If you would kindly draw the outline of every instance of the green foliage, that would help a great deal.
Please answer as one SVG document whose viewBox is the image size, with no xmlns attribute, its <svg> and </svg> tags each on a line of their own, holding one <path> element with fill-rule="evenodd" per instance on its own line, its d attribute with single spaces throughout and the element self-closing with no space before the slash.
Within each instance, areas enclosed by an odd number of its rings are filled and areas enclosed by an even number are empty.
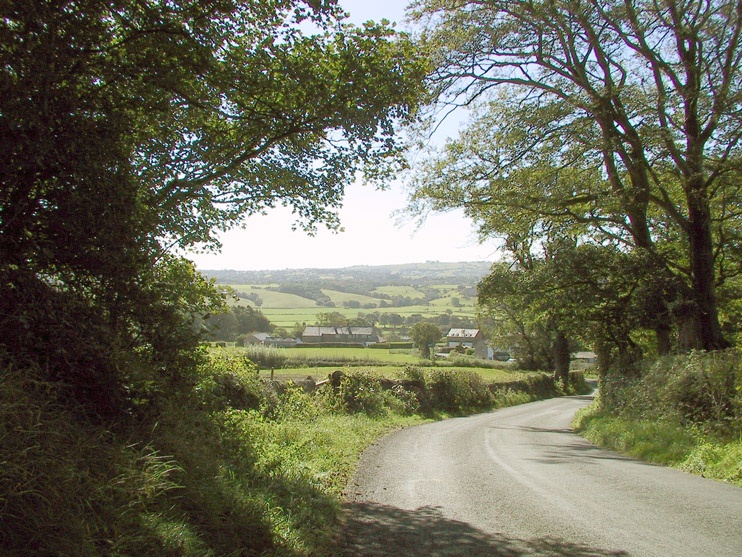
<svg viewBox="0 0 742 557">
<path fill-rule="evenodd" d="M 526 402 L 541 396 L 528 381 L 499 384 L 486 383 L 480 374 L 474 372 L 448 369 L 436 369 L 428 370 L 415 366 L 408 366 L 403 373 L 405 389 L 417 397 L 417 406 L 422 414 L 433 414 L 442 413 L 456 415 L 487 411 L 493 408 Z M 553 378 L 543 376 L 552 386 L 549 396 L 555 392 Z"/>
<path fill-rule="evenodd" d="M 680 465 L 681 469 L 694 474 L 735 484 L 742 487 L 742 439 L 723 444 L 713 440 L 701 440 Z"/>
<path fill-rule="evenodd" d="M 245 357 L 256 364 L 259 369 L 276 369 L 286 366 L 290 357 L 284 349 L 259 345 L 248 345 L 243 348 Z"/>
<path fill-rule="evenodd" d="M 246 409 L 257 409 L 261 406 L 264 388 L 263 383 L 259 380 L 257 367 L 247 357 L 232 353 L 226 353 L 222 351 L 213 351 L 197 370 L 197 381 L 193 389 L 194 393 L 203 407 L 211 411 L 221 410 L 227 408 Z"/>
<path fill-rule="evenodd" d="M 431 346 L 438 342 L 443 335 L 439 327 L 429 322 L 422 321 L 412 326 L 410 330 L 410 337 L 416 347 L 421 351 L 422 357 L 427 358 L 431 357 Z"/>
<path fill-rule="evenodd" d="M 604 378 L 604 385 L 600 388 L 604 392 L 603 403 L 607 410 L 633 419 L 646 420 L 664 420 L 698 428 L 712 435 L 736 438 L 742 430 L 742 376 L 739 353 L 734 349 L 725 352 L 713 353 L 694 352 L 687 356 L 666 357 L 649 363 L 641 370 L 639 377 L 629 378 L 622 375 L 610 374 Z"/>
<path fill-rule="evenodd" d="M 395 131 L 400 122 L 413 118 L 421 89 L 421 59 L 412 56 L 412 44 L 385 24 L 354 27 L 342 22 L 343 12 L 330 1 L 311 6 L 301 0 L 270 0 L 246 3 L 233 0 L 184 0 L 177 3 L 123 0 L 114 4 L 87 0 L 74 4 L 42 0 L 33 4 L 10 2 L 0 18 L 0 32 L 5 39 L 0 50 L 0 144 L 6 146 L 0 154 L 0 327 L 14 333 L 2 342 L 18 365 L 50 369 L 47 379 L 70 385 L 68 393 L 92 413 L 107 417 L 132 413 L 132 407 L 153 400 L 158 392 L 178 386 L 193 364 L 190 360 L 204 315 L 219 313 L 220 295 L 185 261 L 169 254 L 176 248 L 218 247 L 214 232 L 238 225 L 249 216 L 281 203 L 292 208 L 301 226 L 311 231 L 323 223 L 334 229 L 344 188 L 362 170 L 370 181 L 383 180 L 405 165 Z"/>
<path fill-rule="evenodd" d="M 146 554 L 195 556 L 206 554 L 206 548 L 173 507 L 171 502 L 183 493 L 179 480 L 183 472 L 181 464 L 149 443 L 118 436 L 97 424 L 87 421 L 64 405 L 54 402 L 56 385 L 37 380 L 39 370 L 3 368 L 0 372 L 0 490 L 3 519 L 0 526 L 0 544 L 5 554 L 30 556 L 67 555 L 89 556 Z M 176 531 L 166 529 L 167 524 L 179 524 Z"/>
<path fill-rule="evenodd" d="M 589 417 L 583 416 L 577 428 L 585 433 L 586 438 L 595 443 L 632 456 L 652 462 L 667 465 L 677 465 L 682 462 L 694 447 L 694 438 L 690 433 L 670 422 L 642 420 L 605 416 Z"/>
<path fill-rule="evenodd" d="M 554 242 L 578 240 L 598 248 L 648 259 L 629 309 L 659 332 L 661 353 L 668 353 L 666 336 L 671 324 L 684 331 L 677 339 L 682 350 L 727 348 L 719 317 L 730 305 L 717 296 L 717 286 L 740 274 L 740 258 L 736 257 L 739 232 L 738 208 L 740 199 L 738 121 L 733 115 L 732 100 L 739 92 L 740 56 L 738 37 L 742 24 L 735 15 L 736 2 L 691 2 L 674 17 L 666 18 L 668 6 L 649 1 L 588 3 L 501 0 L 448 3 L 432 0 L 416 2 L 411 17 L 423 27 L 419 40 L 434 65 L 427 82 L 441 106 L 466 106 L 473 117 L 458 137 L 427 157 L 412 181 L 411 209 L 419 214 L 460 208 L 477 223 L 481 237 L 498 237 L 514 262 L 525 268 L 552 251 Z M 580 303 L 599 312 L 602 301 L 583 296 Z M 559 288 L 553 295 L 556 309 L 570 291 Z M 608 296 L 607 318 L 622 307 Z M 625 285 L 634 279 L 629 268 L 617 275 Z M 595 56 L 603 61 L 585 71 L 584 61 Z M 602 286 L 587 276 L 591 289 Z M 678 134 L 662 133 L 670 125 Z M 579 283 L 580 273 L 567 273 Z M 626 296 L 626 290 L 617 289 L 618 298 Z"/>
<path fill-rule="evenodd" d="M 672 466 L 697 474 L 742 485 L 742 461 L 740 457 L 742 433 L 742 380 L 740 376 L 740 358 L 736 350 L 717 353 L 692 353 L 687 356 L 666 357 L 643 366 L 640 377 L 629 378 L 624 375 L 609 375 L 603 378 L 600 398 L 594 405 L 577 416 L 575 426 L 589 439 L 599 444 L 649 461 Z"/>
<path fill-rule="evenodd" d="M 495 399 L 489 387 L 485 384 L 480 375 L 470 371 L 442 370 L 433 370 L 428 380 L 431 391 L 432 404 L 434 408 L 454 414 L 485 410 L 494 406 Z"/>
<path fill-rule="evenodd" d="M 593 443 L 651 462 L 680 469 L 704 477 L 732 483 L 742 487 L 742 440 L 723 440 L 703 435 L 699 430 L 685 427 L 673 421 L 652 421 L 619 416 L 611 416 L 600 410 L 597 404 L 580 411 L 573 424 L 578 431 Z"/>
<path fill-rule="evenodd" d="M 209 331 L 208 338 L 212 340 L 233 341 L 237 340 L 239 336 L 254 332 L 271 332 L 274 328 L 268 319 L 259 309 L 255 309 L 250 306 L 233 306 L 226 307 L 221 311 L 204 319 L 204 325 Z"/>
<path fill-rule="evenodd" d="M 383 386 L 380 378 L 369 372 L 357 371 L 356 372 L 344 374 L 339 385 L 329 396 L 330 404 L 341 411 L 352 413 L 362 413 L 372 417 L 383 416 L 390 412 L 411 413 L 404 408 L 404 401 L 395 395 L 403 393 L 393 391 Z"/>
</svg>

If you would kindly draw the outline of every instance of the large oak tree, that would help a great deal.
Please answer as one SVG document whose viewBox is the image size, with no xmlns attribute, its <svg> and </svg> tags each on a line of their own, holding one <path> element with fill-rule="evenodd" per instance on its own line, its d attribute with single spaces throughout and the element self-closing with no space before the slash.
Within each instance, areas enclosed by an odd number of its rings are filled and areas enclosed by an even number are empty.
<svg viewBox="0 0 742 557">
<path fill-rule="evenodd" d="M 481 224 L 483 233 L 505 238 L 509 249 L 527 253 L 540 232 L 558 225 L 597 244 L 609 242 L 613 249 L 638 250 L 651 260 L 661 283 L 674 283 L 671 303 L 684 330 L 685 347 L 717 349 L 727 345 L 719 321 L 717 287 L 725 278 L 739 274 L 738 245 L 739 200 L 740 82 L 742 7 L 737 1 L 635 0 L 461 1 L 420 0 L 412 13 L 425 28 L 421 37 L 436 65 L 427 82 L 444 106 L 475 106 L 476 120 L 463 135 L 430 160 L 417 180 L 413 201 L 418 210 L 463 207 Z"/>
</svg>

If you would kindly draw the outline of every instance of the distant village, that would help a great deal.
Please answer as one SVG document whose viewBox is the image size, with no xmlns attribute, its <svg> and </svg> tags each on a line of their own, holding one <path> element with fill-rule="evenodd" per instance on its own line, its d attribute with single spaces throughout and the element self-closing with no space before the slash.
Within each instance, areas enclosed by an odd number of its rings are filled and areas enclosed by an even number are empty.
<svg viewBox="0 0 742 557">
<path fill-rule="evenodd" d="M 268 333 L 253 333 L 245 337 L 245 344 L 260 345 L 276 347 L 294 347 L 301 344 L 323 346 L 336 346 L 343 345 L 367 347 L 385 341 L 374 327 L 343 327 L 321 326 L 307 326 L 300 338 L 281 338 L 272 336 Z M 438 348 L 437 355 L 446 357 L 451 351 L 467 349 L 477 358 L 493 360 L 494 359 L 505 361 L 510 358 L 510 354 L 502 351 L 495 351 L 485 340 L 479 329 L 472 329 L 452 328 L 447 333 L 444 340 L 445 345 Z"/>
<path fill-rule="evenodd" d="M 243 337 L 245 344 L 272 347 L 295 347 L 300 345 L 323 346 L 360 346 L 367 347 L 385 342 L 375 327 L 356 327 L 306 326 L 300 338 L 285 338 L 273 336 L 269 333 L 261 332 L 252 333 Z M 437 346 L 435 356 L 447 358 L 451 353 L 459 353 L 466 352 L 477 358 L 488 360 L 507 361 L 511 360 L 511 354 L 507 351 L 496 349 L 488 343 L 479 329 L 451 328 Z M 573 361 L 580 362 L 589 365 L 596 363 L 597 355 L 592 351 L 575 352 L 572 356 Z"/>
</svg>

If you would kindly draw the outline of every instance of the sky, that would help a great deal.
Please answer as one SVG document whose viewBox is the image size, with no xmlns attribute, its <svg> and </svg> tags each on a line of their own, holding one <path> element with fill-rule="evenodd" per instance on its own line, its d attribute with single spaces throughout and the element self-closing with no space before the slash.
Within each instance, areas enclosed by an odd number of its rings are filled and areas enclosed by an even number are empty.
<svg viewBox="0 0 742 557">
<path fill-rule="evenodd" d="M 493 243 L 479 245 L 473 224 L 460 210 L 428 215 L 422 225 L 409 218 L 400 218 L 400 211 L 406 207 L 407 194 L 402 183 L 396 180 L 383 192 L 357 182 L 346 188 L 343 206 L 339 213 L 344 231 L 333 233 L 321 227 L 313 238 L 301 230 L 291 231 L 295 219 L 290 210 L 280 207 L 269 211 L 267 215 L 251 216 L 243 229 L 235 229 L 219 235 L 223 248 L 217 253 L 187 254 L 200 270 L 271 270 L 297 268 L 339 268 L 358 265 L 380 265 L 414 263 L 429 261 L 453 262 L 464 261 L 494 261 L 496 248 Z M 404 0 L 340 0 L 340 4 L 350 13 L 350 21 L 357 24 L 370 20 L 378 21 L 384 18 L 397 23 L 397 28 L 404 28 Z"/>
</svg>

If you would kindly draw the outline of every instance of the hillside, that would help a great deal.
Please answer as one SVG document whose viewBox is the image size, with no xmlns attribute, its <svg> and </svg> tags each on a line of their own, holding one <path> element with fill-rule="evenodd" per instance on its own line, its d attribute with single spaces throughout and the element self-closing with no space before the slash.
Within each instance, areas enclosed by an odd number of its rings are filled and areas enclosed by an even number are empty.
<svg viewBox="0 0 742 557">
<path fill-rule="evenodd" d="M 447 284 L 475 286 L 480 279 L 488 273 L 491 262 L 429 262 L 422 263 L 374 266 L 356 266 L 334 269 L 317 269 L 313 268 L 251 271 L 221 270 L 203 270 L 204 274 L 223 284 L 257 284 L 314 283 L 324 288 L 333 283 L 379 287 L 395 285 L 410 286 L 426 286 Z"/>
<path fill-rule="evenodd" d="M 274 325 L 287 328 L 299 323 L 315 323 L 323 312 L 336 312 L 349 319 L 363 318 L 367 321 L 375 323 L 390 321 L 394 331 L 397 324 L 411 324 L 422 319 L 442 318 L 441 327 L 474 325 L 477 283 L 489 272 L 490 262 L 464 262 L 452 263 L 428 262 L 417 264 L 374 266 L 358 266 L 335 269 L 295 269 L 252 271 L 236 271 L 232 270 L 204 271 L 204 274 L 231 288 L 236 297 L 231 303 L 235 305 L 248 305 L 259 308 Z"/>
</svg>

